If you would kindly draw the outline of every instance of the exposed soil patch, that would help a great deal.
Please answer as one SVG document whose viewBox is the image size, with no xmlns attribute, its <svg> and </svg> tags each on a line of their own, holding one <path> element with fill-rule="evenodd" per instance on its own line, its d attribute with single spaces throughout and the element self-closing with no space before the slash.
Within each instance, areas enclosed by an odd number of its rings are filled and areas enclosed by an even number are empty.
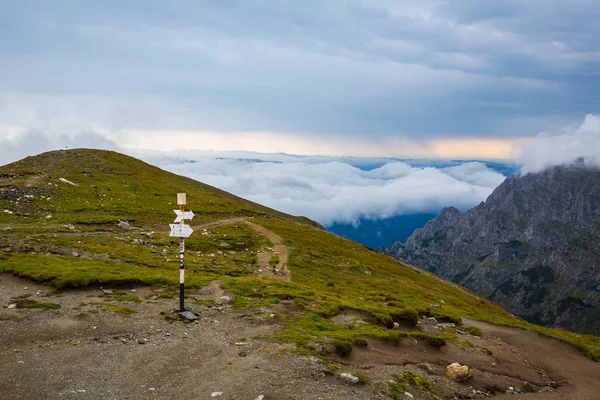
<svg viewBox="0 0 600 400">
<path fill-rule="evenodd" d="M 358 310 L 349 308 L 344 310 L 338 314 L 330 318 L 333 322 L 340 324 L 357 324 L 364 323 L 370 321 L 374 321 L 376 318 L 370 313 L 362 310 Z"/>
<path fill-rule="evenodd" d="M 273 245 L 272 251 L 264 251 L 258 254 L 258 263 L 263 273 L 263 275 L 275 277 L 287 282 L 291 282 L 291 272 L 288 268 L 288 261 L 290 248 L 282 244 L 281 237 L 273 232 L 259 225 L 253 223 L 246 220 L 245 223 L 252 228 L 269 239 Z"/>
<path fill-rule="evenodd" d="M 271 339 L 285 316 L 299 314 L 292 299 L 284 299 L 272 309 L 252 309 L 239 312 L 229 307 L 195 306 L 202 316 L 199 323 L 186 324 L 174 318 L 177 298 L 156 298 L 156 288 L 141 287 L 105 294 L 100 289 L 72 290 L 56 293 L 53 289 L 8 275 L 0 275 L 0 305 L 5 308 L 13 298 L 27 294 L 32 300 L 61 304 L 58 310 L 0 308 L 0 354 L 2 399 L 88 398 L 93 399 L 117 398 L 140 399 L 153 398 L 210 399 L 213 392 L 223 392 L 222 399 L 255 399 L 262 393 L 265 399 L 387 399 L 392 380 L 418 399 L 486 398 L 484 393 L 499 399 L 550 399 L 595 400 L 597 384 L 600 380 L 600 366 L 586 358 L 572 346 L 530 331 L 501 327 L 475 321 L 464 321 L 481 329 L 482 337 L 462 336 L 474 345 L 462 347 L 450 343 L 440 349 L 433 348 L 420 339 L 404 338 L 398 343 L 367 338 L 367 347 L 356 346 L 348 357 L 331 357 L 341 368 L 332 375 L 324 373 L 316 358 L 293 355 L 290 351 L 296 346 L 276 344 Z M 473 377 L 464 383 L 457 383 L 444 376 L 445 367 L 452 362 L 469 365 L 473 370 Z M 208 296 L 212 299 L 224 293 L 219 281 L 213 281 L 203 289 L 190 293 L 190 297 Z M 355 323 L 368 318 L 369 314 L 349 309 L 336 316 L 340 323 Z M 342 370 L 364 376 L 369 383 L 350 385 L 338 376 Z M 516 395 L 502 395 L 509 387 L 542 392 Z M 121 308 L 131 309 L 131 318 L 125 318 L 117 311 Z"/>
</svg>

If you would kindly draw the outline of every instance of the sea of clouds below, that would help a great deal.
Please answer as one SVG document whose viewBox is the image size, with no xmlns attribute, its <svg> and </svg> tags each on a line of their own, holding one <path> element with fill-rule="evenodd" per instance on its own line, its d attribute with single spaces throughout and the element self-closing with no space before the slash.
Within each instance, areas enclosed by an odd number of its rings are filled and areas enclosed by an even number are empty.
<svg viewBox="0 0 600 400">
<path fill-rule="evenodd" d="M 422 161 L 410 164 L 399 160 L 326 157 L 310 157 L 281 154 L 263 154 L 244 152 L 225 152 L 199 151 L 177 152 L 144 151 L 122 148 L 95 132 L 76 135 L 54 135 L 37 131 L 29 131 L 19 135 L 0 140 L 0 164 L 53 149 L 83 147 L 109 149 L 125 152 L 172 172 L 190 177 L 273 208 L 296 215 L 305 215 L 325 225 L 335 223 L 356 223 L 361 219 L 385 219 L 393 216 L 427 212 L 436 212 L 447 205 L 466 210 L 484 200 L 505 178 L 502 174 L 489 168 L 482 162 L 451 163 L 447 167 L 440 160 Z M 537 172 L 553 165 L 566 165 L 583 156 L 589 165 L 600 166 L 600 116 L 589 114 L 580 125 L 549 133 L 540 133 L 534 141 L 522 149 L 522 155 L 518 162 L 522 165 L 521 173 Z"/>
<path fill-rule="evenodd" d="M 436 211 L 450 205 L 466 209 L 482 201 L 505 179 L 503 175 L 488 168 L 481 162 L 467 162 L 461 165 L 443 168 L 427 167 L 413 167 L 403 162 L 391 162 L 371 170 L 364 170 L 339 161 L 329 161 L 314 163 L 299 160 L 279 162 L 234 159 L 197 158 L 193 161 L 169 157 L 147 157 L 146 160 L 166 170 L 198 180 L 259 203 L 293 215 L 304 215 L 325 225 L 334 223 L 357 223 L 361 218 L 384 219 L 397 215 Z"/>
</svg>

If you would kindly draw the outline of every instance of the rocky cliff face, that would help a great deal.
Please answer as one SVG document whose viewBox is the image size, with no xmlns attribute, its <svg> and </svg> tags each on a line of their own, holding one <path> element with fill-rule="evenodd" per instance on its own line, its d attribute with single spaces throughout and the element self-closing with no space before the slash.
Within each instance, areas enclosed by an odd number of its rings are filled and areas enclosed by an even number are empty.
<svg viewBox="0 0 600 400">
<path fill-rule="evenodd" d="M 438 218 L 431 221 L 424 227 L 415 231 L 405 244 L 397 242 L 390 251 L 392 255 L 464 286 L 491 299 L 513 313 L 529 321 L 540 324 L 600 335 L 600 169 L 579 166 L 555 167 L 541 173 L 510 177 L 494 191 L 485 202 L 465 213 L 453 208 L 445 208 Z"/>
</svg>

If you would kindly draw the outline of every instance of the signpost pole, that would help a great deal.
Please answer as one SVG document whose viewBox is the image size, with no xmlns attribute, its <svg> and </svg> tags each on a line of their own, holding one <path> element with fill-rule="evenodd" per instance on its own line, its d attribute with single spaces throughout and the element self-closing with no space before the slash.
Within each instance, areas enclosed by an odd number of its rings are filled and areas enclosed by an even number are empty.
<svg viewBox="0 0 600 400">
<path fill-rule="evenodd" d="M 185 247 L 184 237 L 180 235 L 180 255 L 179 259 L 180 265 L 180 312 L 185 312 L 184 299 L 184 271 L 185 261 L 184 257 Z M 183 214 L 185 210 L 186 198 L 186 193 L 178 193 L 177 198 L 180 211 Z M 183 217 L 179 223 L 183 225 L 185 222 Z"/>
</svg>

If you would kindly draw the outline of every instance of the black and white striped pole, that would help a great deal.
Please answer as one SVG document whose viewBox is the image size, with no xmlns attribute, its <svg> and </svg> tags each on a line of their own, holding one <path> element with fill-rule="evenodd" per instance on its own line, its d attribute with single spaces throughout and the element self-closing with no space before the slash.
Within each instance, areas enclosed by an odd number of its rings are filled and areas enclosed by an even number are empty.
<svg viewBox="0 0 600 400">
<path fill-rule="evenodd" d="M 185 237 L 189 237 L 193 231 L 191 227 L 185 224 L 185 219 L 192 219 L 194 215 L 191 211 L 185 211 L 186 199 L 186 193 L 177 193 L 177 203 L 179 206 L 179 210 L 174 210 L 177 216 L 174 224 L 170 224 L 171 231 L 170 236 L 175 237 L 179 237 L 180 241 L 179 249 L 180 291 L 180 313 L 185 311 L 184 299 L 185 273 Z"/>
</svg>

